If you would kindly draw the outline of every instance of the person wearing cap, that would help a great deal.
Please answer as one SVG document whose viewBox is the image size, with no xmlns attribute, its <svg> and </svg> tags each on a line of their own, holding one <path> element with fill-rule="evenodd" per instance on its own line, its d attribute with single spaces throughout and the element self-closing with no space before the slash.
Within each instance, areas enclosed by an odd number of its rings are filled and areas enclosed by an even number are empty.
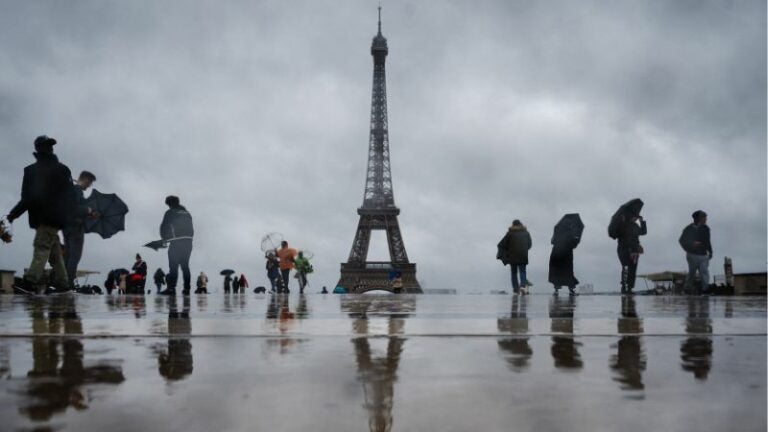
<svg viewBox="0 0 768 432">
<path fill-rule="evenodd" d="M 617 240 L 617 254 L 622 267 L 621 278 L 621 292 L 631 294 L 635 285 L 637 266 L 638 268 L 639 256 L 644 252 L 638 236 L 647 235 L 647 229 L 646 222 L 640 214 L 628 214 L 624 216 L 624 220 L 620 230 L 621 234 Z"/>
<path fill-rule="evenodd" d="M 190 295 L 191 275 L 189 265 L 193 244 L 194 229 L 191 215 L 176 196 L 167 196 L 164 203 L 169 207 L 165 214 L 160 227 L 160 237 L 168 244 L 169 271 L 167 275 L 167 289 L 159 294 L 166 295 L 175 295 L 178 278 L 178 268 L 181 267 L 183 275 L 183 295 Z"/>
<path fill-rule="evenodd" d="M 685 227 L 679 239 L 680 244 L 686 253 L 686 258 L 688 265 L 688 272 L 685 283 L 685 291 L 692 292 L 701 295 L 703 289 L 709 285 L 709 273 L 708 266 L 713 254 L 710 239 L 710 231 L 707 225 L 707 214 L 701 210 L 697 210 L 692 214 L 693 222 Z M 699 287 L 694 290 L 693 285 L 694 279 L 697 271 L 701 280 Z"/>
<path fill-rule="evenodd" d="M 84 223 L 87 217 L 97 215 L 85 203 L 84 191 L 92 186 L 96 179 L 95 175 L 88 171 L 82 171 L 74 185 L 76 202 L 74 208 L 74 212 L 68 225 L 63 230 L 65 267 L 66 267 L 69 283 L 69 289 L 74 288 L 74 282 L 76 278 L 78 264 L 81 260 L 84 243 L 85 228 Z"/>
<path fill-rule="evenodd" d="M 8 214 L 7 219 L 12 222 L 27 212 L 30 227 L 36 231 L 33 243 L 33 256 L 32 261 L 24 276 L 24 290 L 41 292 L 46 290 L 48 282 L 45 278 L 44 269 L 47 262 L 52 264 L 55 280 L 54 286 L 58 290 L 67 290 L 69 283 L 58 235 L 59 230 L 67 226 L 74 211 L 75 203 L 75 193 L 70 169 L 60 162 L 53 151 L 53 146 L 58 142 L 54 139 L 43 135 L 35 139 L 34 143 L 36 163 L 27 166 L 24 170 L 20 200 Z"/>
</svg>

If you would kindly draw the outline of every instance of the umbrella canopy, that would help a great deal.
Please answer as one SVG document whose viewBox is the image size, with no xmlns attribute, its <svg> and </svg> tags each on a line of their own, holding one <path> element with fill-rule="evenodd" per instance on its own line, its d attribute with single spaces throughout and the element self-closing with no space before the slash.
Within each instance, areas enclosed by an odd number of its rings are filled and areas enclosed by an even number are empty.
<svg viewBox="0 0 768 432">
<path fill-rule="evenodd" d="M 276 249 L 280 247 L 283 240 L 282 234 L 276 232 L 272 232 L 262 237 L 261 242 L 261 251 L 265 252 Z"/>
<path fill-rule="evenodd" d="M 230 275 L 235 273 L 235 271 L 231 269 L 225 269 L 220 272 L 220 275 L 225 276 Z"/>
<path fill-rule="evenodd" d="M 578 213 L 565 214 L 555 226 L 552 241 L 552 245 L 567 245 L 572 248 L 575 248 L 579 243 L 584 229 L 584 225 Z"/>
<path fill-rule="evenodd" d="M 99 214 L 97 218 L 89 217 L 85 219 L 84 225 L 86 233 L 96 233 L 105 239 L 112 237 L 116 233 L 125 230 L 125 215 L 128 211 L 127 205 L 115 194 L 104 194 L 94 189 L 89 197 L 85 201 L 86 205 Z"/>
<path fill-rule="evenodd" d="M 625 203 L 616 211 L 612 217 L 608 227 L 608 233 L 610 237 L 616 239 L 621 235 L 620 231 L 624 222 L 625 222 L 628 217 L 635 216 L 639 216 L 644 204 L 642 200 L 638 198 L 635 198 Z"/>
<path fill-rule="evenodd" d="M 167 242 L 163 240 L 156 240 L 148 243 L 143 246 L 147 247 L 152 249 L 156 251 L 162 248 L 168 247 L 167 246 Z"/>
</svg>

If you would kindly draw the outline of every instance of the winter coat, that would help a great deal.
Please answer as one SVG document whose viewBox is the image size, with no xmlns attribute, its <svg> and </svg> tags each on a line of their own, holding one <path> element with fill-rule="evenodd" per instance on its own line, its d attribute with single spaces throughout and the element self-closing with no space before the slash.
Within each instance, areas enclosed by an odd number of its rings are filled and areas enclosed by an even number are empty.
<svg viewBox="0 0 768 432">
<path fill-rule="evenodd" d="M 59 162 L 55 154 L 35 153 L 37 162 L 28 166 L 24 170 L 21 195 L 21 199 L 9 213 L 9 220 L 14 220 L 21 216 L 24 212 L 28 212 L 29 222 L 30 227 L 35 229 L 42 225 L 62 229 L 67 226 L 73 214 L 75 207 L 75 189 L 69 168 Z"/>
<path fill-rule="evenodd" d="M 513 265 L 528 265 L 528 252 L 532 245 L 531 237 L 525 226 L 521 225 L 519 226 L 511 226 L 508 231 L 506 238 L 505 248 L 506 252 L 507 262 Z"/>
<path fill-rule="evenodd" d="M 181 205 L 173 207 L 166 211 L 160 227 L 160 235 L 163 240 L 194 236 L 194 229 L 191 214 L 182 206 Z"/>
<path fill-rule="evenodd" d="M 84 222 L 89 213 L 89 209 L 86 204 L 86 200 L 84 196 L 84 190 L 79 185 L 75 184 L 73 187 L 73 193 L 75 201 L 73 208 L 73 213 L 68 224 L 65 228 L 65 233 L 84 233 L 85 228 L 84 226 Z"/>
<path fill-rule="evenodd" d="M 708 255 L 712 256 L 712 248 L 710 240 L 710 231 L 708 225 L 697 225 L 691 222 L 683 231 L 679 239 L 679 243 L 686 252 L 696 255 Z M 698 242 L 698 244 L 694 244 L 694 242 Z"/>
<path fill-rule="evenodd" d="M 163 269 L 158 269 L 154 274 L 153 279 L 154 277 L 154 281 L 156 284 L 163 285 L 165 282 L 165 273 L 161 270 Z"/>
<path fill-rule="evenodd" d="M 146 262 L 142 260 L 142 261 L 135 262 L 132 268 L 133 272 L 142 276 L 146 277 L 147 273 L 147 266 Z"/>
</svg>

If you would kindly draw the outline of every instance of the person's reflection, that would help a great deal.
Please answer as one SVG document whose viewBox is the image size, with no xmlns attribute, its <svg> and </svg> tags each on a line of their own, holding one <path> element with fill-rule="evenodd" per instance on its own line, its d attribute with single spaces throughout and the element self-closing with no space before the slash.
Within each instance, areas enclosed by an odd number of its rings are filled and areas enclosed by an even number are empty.
<svg viewBox="0 0 768 432">
<path fill-rule="evenodd" d="M 146 307 L 145 296 L 140 295 L 138 296 L 131 296 L 131 307 L 134 313 L 134 316 L 138 319 L 146 316 Z"/>
<path fill-rule="evenodd" d="M 516 337 L 505 339 L 499 339 L 497 342 L 500 350 L 509 353 L 507 360 L 512 370 L 518 372 L 525 370 L 529 365 L 529 361 L 533 353 L 532 349 L 529 344 L 529 337 L 527 337 L 529 325 L 527 314 L 527 296 L 513 295 L 510 316 L 507 318 L 497 318 L 497 325 L 498 331 L 502 333 L 511 333 Z"/>
<path fill-rule="evenodd" d="M 90 384 L 119 384 L 125 380 L 121 367 L 101 362 L 92 366 L 85 366 L 83 342 L 77 336 L 83 334 L 82 323 L 75 306 L 75 298 L 67 296 L 59 298 L 33 299 L 29 307 L 32 323 L 33 338 L 32 347 L 33 366 L 27 375 L 28 381 L 23 393 L 30 397 L 22 402 L 19 409 L 21 413 L 36 421 L 47 421 L 55 414 L 64 411 L 71 406 L 78 410 L 88 409 L 89 392 L 81 387 Z"/>
<path fill-rule="evenodd" d="M 618 320 L 617 326 L 620 337 L 617 346 L 617 353 L 611 357 L 610 367 L 617 374 L 613 379 L 621 384 L 621 388 L 625 390 L 644 390 L 644 385 L 642 381 L 642 375 L 646 368 L 646 359 L 640 336 L 643 332 L 643 321 L 637 314 L 634 296 L 621 296 L 621 316 Z"/>
<path fill-rule="evenodd" d="M 551 331 L 554 333 L 563 333 L 563 336 L 552 335 L 552 344 L 551 351 L 554 361 L 555 368 L 572 369 L 582 369 L 583 363 L 577 347 L 582 345 L 574 340 L 573 336 L 574 328 L 574 312 L 576 305 L 576 299 L 573 295 L 563 298 L 554 295 L 550 301 L 549 314 L 551 321 Z"/>
<path fill-rule="evenodd" d="M 709 305 L 710 299 L 707 297 L 688 297 L 688 315 L 686 321 L 686 333 L 689 335 L 683 342 L 680 349 L 681 353 L 681 363 L 682 369 L 693 373 L 696 379 L 703 380 L 707 379 L 711 366 L 711 359 L 713 351 L 713 345 L 711 337 L 712 331 L 712 325 L 709 310 Z"/>
<path fill-rule="evenodd" d="M 368 413 L 370 431 L 375 432 L 391 431 L 393 423 L 394 386 L 397 379 L 397 371 L 406 339 L 402 336 L 406 319 L 415 309 L 415 298 L 411 296 L 374 298 L 356 296 L 341 299 L 341 307 L 352 320 L 352 332 L 356 336 L 352 338 L 358 370 L 358 380 L 362 383 L 365 400 L 364 407 Z M 376 350 L 371 345 L 377 346 L 382 340 L 378 338 L 371 338 L 369 332 L 370 316 L 384 316 L 387 320 L 387 335 L 384 356 L 375 354 Z"/>
<path fill-rule="evenodd" d="M 266 312 L 266 318 L 274 324 L 275 328 L 281 337 L 273 339 L 266 339 L 267 347 L 276 348 L 281 355 L 289 353 L 297 344 L 304 341 L 289 336 L 296 326 L 296 318 L 302 318 L 306 317 L 307 301 L 305 296 L 302 294 L 299 299 L 299 305 L 295 313 L 290 310 L 290 296 L 286 294 L 271 293 L 269 297 L 269 301 Z M 299 311 L 304 308 L 303 312 Z"/>
<path fill-rule="evenodd" d="M 197 310 L 199 313 L 203 313 L 207 311 L 208 301 L 208 296 L 206 295 L 199 295 L 196 297 L 197 303 Z"/>
<path fill-rule="evenodd" d="M 175 296 L 168 297 L 168 342 L 166 347 L 158 352 L 158 370 L 160 375 L 169 381 L 181 381 L 193 373 L 193 361 L 192 346 L 190 338 L 191 331 L 190 304 L 190 296 L 183 296 L 183 305 L 181 311 L 178 310 L 177 301 Z"/>
<path fill-rule="evenodd" d="M 303 293 L 299 293 L 299 300 L 298 305 L 296 309 L 296 318 L 301 319 L 306 319 L 309 315 L 309 309 L 307 303 L 307 295 Z"/>
</svg>

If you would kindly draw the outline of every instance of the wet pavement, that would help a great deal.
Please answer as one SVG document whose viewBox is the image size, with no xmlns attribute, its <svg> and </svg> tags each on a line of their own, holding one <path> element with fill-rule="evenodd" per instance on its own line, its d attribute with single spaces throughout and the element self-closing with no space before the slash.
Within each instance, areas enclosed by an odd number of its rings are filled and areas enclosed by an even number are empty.
<svg viewBox="0 0 768 432">
<path fill-rule="evenodd" d="M 64 296 L 41 298 L 0 295 L 0 431 L 31 430 L 296 431 L 659 431 L 766 431 L 766 298 L 711 297 L 525 296 L 455 295 L 383 296 L 214 294 L 182 298 L 107 296 Z"/>
</svg>

